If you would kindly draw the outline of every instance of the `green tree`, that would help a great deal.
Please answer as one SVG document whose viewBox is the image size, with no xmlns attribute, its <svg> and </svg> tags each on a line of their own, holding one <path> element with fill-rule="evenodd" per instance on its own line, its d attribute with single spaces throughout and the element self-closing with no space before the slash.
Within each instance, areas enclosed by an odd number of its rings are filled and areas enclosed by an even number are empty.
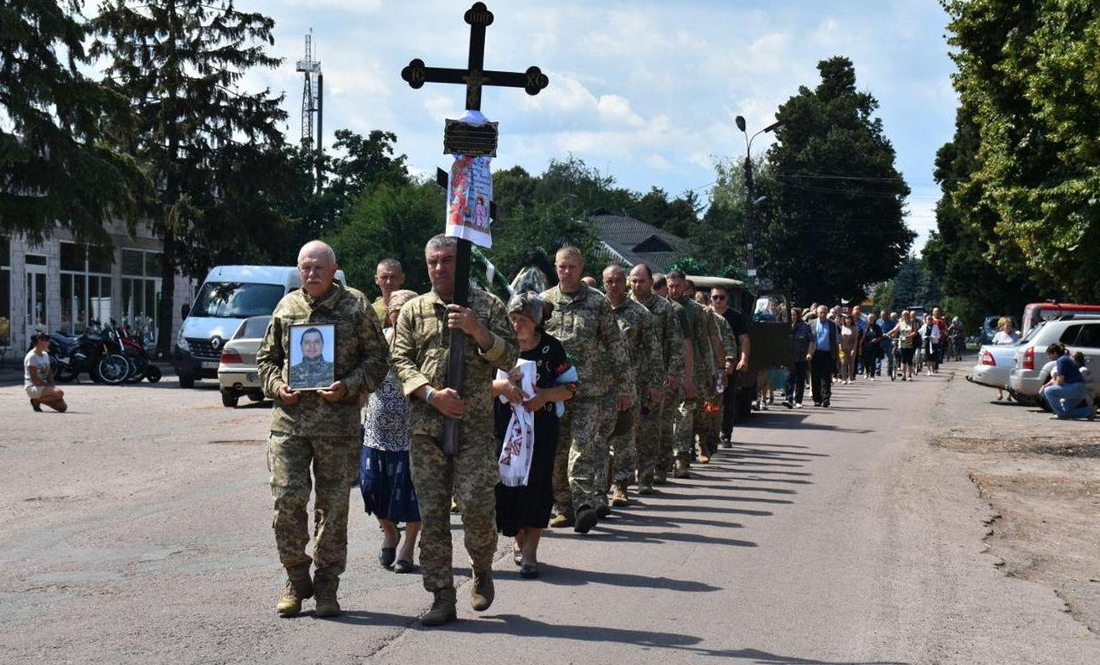
<svg viewBox="0 0 1100 665">
<path fill-rule="evenodd" d="M 72 230 L 79 241 L 111 245 L 104 225 L 113 218 L 126 219 L 134 229 L 133 206 L 147 180 L 131 159 L 110 145 L 131 127 L 127 98 L 86 77 L 80 70 L 91 62 L 84 45 L 89 29 L 81 14 L 82 1 L 10 0 L 0 5 L 0 118 L 0 178 L 0 233 L 26 233 L 34 240 L 41 240 L 58 224 Z"/>
<path fill-rule="evenodd" d="M 265 54 L 265 46 L 273 41 L 273 20 L 261 14 L 237 11 L 230 0 L 107 0 L 91 23 L 97 36 L 90 53 L 106 61 L 107 84 L 130 101 L 137 123 L 137 134 L 125 147 L 148 172 L 157 187 L 146 203 L 155 233 L 164 241 L 161 255 L 162 301 L 172 303 L 177 269 L 198 275 L 220 257 L 244 252 L 243 238 L 261 248 L 281 234 L 268 234 L 268 226 L 277 215 L 271 209 L 277 191 L 288 178 L 281 149 L 284 139 L 277 125 L 287 117 L 280 105 L 282 99 L 265 90 L 254 94 L 241 89 L 240 79 L 253 67 L 275 68 L 281 61 Z M 160 307 L 158 352 L 168 353 L 171 343 L 171 307 Z"/>
<path fill-rule="evenodd" d="M 990 214 L 993 243 L 988 254 L 1002 268 L 1019 259 L 1039 278 L 1047 294 L 1084 300 L 1100 298 L 1100 266 L 1091 251 L 1100 244 L 1100 116 L 1100 79 L 1096 75 L 1100 54 L 1100 5 L 1090 0 L 942 0 L 951 17 L 949 42 L 956 48 L 953 57 L 959 69 L 954 81 L 964 108 L 972 115 L 978 143 L 970 176 L 951 196 L 969 219 L 977 202 L 980 215 Z"/>
<path fill-rule="evenodd" d="M 430 289 L 424 257 L 424 246 L 430 238 L 443 230 L 445 192 L 434 183 L 397 185 L 378 184 L 363 191 L 348 208 L 342 226 L 324 238 L 333 248 L 349 285 L 367 292 L 374 292 L 373 280 L 377 263 L 384 258 L 394 258 L 401 262 L 407 276 L 405 287 L 420 292 L 425 292 Z"/>
<path fill-rule="evenodd" d="M 773 237 L 771 277 L 778 285 L 791 284 L 797 301 L 832 302 L 862 294 L 867 286 L 895 274 L 916 235 L 904 223 L 904 205 L 910 190 L 895 166 L 895 153 L 879 118 L 873 116 L 879 104 L 870 93 L 857 91 L 855 69 L 848 58 L 836 57 L 818 63 L 821 82 L 813 91 L 804 86 L 778 110 L 777 119 L 785 124 L 775 131 L 777 140 L 767 154 L 778 186 L 770 214 L 760 215 L 761 237 Z"/>
<path fill-rule="evenodd" d="M 943 194 L 936 208 L 937 229 L 924 248 L 923 257 L 932 272 L 941 278 L 949 312 L 961 316 L 971 330 L 988 314 L 1021 312 L 1025 304 L 1039 299 L 1040 293 L 1033 271 L 1029 269 L 1020 248 L 1011 243 L 1004 243 L 996 233 L 997 219 L 995 212 L 978 195 L 980 190 L 965 186 L 977 165 L 976 158 L 979 147 L 978 131 L 971 107 L 961 106 L 957 115 L 955 136 L 937 152 L 934 176 Z"/>
</svg>

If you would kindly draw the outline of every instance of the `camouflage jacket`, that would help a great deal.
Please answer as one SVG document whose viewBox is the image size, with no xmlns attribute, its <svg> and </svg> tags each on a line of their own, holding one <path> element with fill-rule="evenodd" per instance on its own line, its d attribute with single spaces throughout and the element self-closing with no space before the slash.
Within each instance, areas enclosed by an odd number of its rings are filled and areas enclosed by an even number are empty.
<svg viewBox="0 0 1100 665">
<path fill-rule="evenodd" d="M 378 320 L 364 295 L 336 281 L 328 294 L 320 298 L 314 298 L 302 290 L 293 291 L 282 298 L 276 307 L 257 354 L 258 373 L 266 395 L 275 399 L 271 422 L 271 432 L 296 435 L 357 436 L 360 421 L 359 406 L 361 394 L 375 391 L 388 372 L 389 352 Z M 334 378 L 344 382 L 349 393 L 338 403 L 329 403 L 314 391 L 303 391 L 299 403 L 290 406 L 283 404 L 277 397 L 280 388 L 289 382 L 288 353 L 290 338 L 290 325 L 307 324 L 335 324 L 334 357 Z"/>
<path fill-rule="evenodd" d="M 685 332 L 685 338 L 692 342 L 694 363 L 694 382 L 697 387 L 704 388 L 711 383 L 715 369 L 709 332 L 710 320 L 704 308 L 692 299 L 687 297 L 677 301 L 684 308 Z"/>
<path fill-rule="evenodd" d="M 405 394 L 409 395 L 426 384 L 437 390 L 446 388 L 451 330 L 446 327 L 446 304 L 434 291 L 413 299 L 403 306 L 397 320 L 392 359 L 397 376 Z M 466 336 L 465 369 L 459 394 L 466 402 L 463 421 L 466 426 L 483 427 L 492 432 L 493 408 L 491 385 L 496 369 L 507 371 L 515 365 L 519 355 L 517 343 L 503 304 L 497 297 L 477 288 L 470 288 L 469 306 L 475 313 L 477 318 L 489 331 L 493 339 L 492 346 L 483 353 L 472 336 Z M 418 399 L 410 399 L 410 434 L 439 438 L 443 435 L 443 415 L 426 402 Z"/>
<path fill-rule="evenodd" d="M 582 284 L 578 293 L 564 294 L 557 285 L 541 295 L 554 305 L 554 310 L 545 324 L 545 331 L 560 341 L 571 358 L 580 377 L 576 398 L 601 397 L 614 386 L 618 386 L 616 391 L 619 396 L 633 396 L 635 380 L 625 337 L 616 322 L 611 306 L 601 292 Z M 600 363 L 601 354 L 607 354 L 607 366 Z"/>
<path fill-rule="evenodd" d="M 678 382 L 682 382 L 684 373 L 684 359 L 683 332 L 680 320 L 676 312 L 676 308 L 683 309 L 679 305 L 675 304 L 656 294 L 651 294 L 649 301 L 641 304 L 653 314 L 655 331 L 662 359 L 662 366 L 665 371 L 665 379 L 672 379 Z"/>
<path fill-rule="evenodd" d="M 636 379 L 636 391 L 639 396 L 649 389 L 662 387 L 665 374 L 662 355 L 657 339 L 653 315 L 642 305 L 628 297 L 617 307 L 612 307 L 616 320 L 627 341 L 627 346 Z"/>
</svg>

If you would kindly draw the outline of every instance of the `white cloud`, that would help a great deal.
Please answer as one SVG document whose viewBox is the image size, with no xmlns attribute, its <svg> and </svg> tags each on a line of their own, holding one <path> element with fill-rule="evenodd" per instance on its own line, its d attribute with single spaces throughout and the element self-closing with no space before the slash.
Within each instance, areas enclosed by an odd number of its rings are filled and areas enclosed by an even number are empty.
<svg viewBox="0 0 1100 665">
<path fill-rule="evenodd" d="M 665 157 L 659 154 L 653 153 L 646 157 L 645 164 L 651 168 L 660 171 L 670 171 L 674 169 L 674 165 Z"/>
</svg>

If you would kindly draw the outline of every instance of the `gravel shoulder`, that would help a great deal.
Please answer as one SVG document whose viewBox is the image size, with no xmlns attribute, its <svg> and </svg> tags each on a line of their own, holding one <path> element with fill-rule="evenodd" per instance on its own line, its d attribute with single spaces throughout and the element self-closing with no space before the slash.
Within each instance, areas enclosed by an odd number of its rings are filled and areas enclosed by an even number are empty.
<svg viewBox="0 0 1100 665">
<path fill-rule="evenodd" d="M 1067 611 L 1094 633 L 1100 633 L 1100 421 L 1058 421 L 1040 409 L 996 400 L 996 391 L 961 380 L 966 371 L 956 368 L 956 375 L 940 396 L 938 409 L 944 424 L 943 432 L 932 437 L 932 445 L 957 455 L 970 471 L 970 477 L 992 509 L 985 543 L 994 563 L 1007 575 L 1049 586 L 1067 604 Z"/>
</svg>

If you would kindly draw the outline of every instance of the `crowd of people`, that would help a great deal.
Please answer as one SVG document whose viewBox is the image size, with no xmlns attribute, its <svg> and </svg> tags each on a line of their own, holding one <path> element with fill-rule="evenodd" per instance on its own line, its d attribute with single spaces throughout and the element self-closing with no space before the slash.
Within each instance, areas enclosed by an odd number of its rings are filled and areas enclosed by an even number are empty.
<svg viewBox="0 0 1100 665">
<path fill-rule="evenodd" d="M 534 267 L 519 278 L 508 303 L 474 288 L 465 307 L 453 303 L 456 242 L 443 236 L 431 239 L 425 253 L 432 291 L 422 295 L 400 290 L 403 276 L 396 261 L 382 261 L 376 277 L 383 296 L 371 306 L 360 293 L 335 281 L 335 256 L 323 242 L 304 246 L 298 260 L 304 288 L 287 296 L 276 309 L 257 358 L 265 390 L 275 398 L 268 455 L 275 509 L 276 543 L 289 579 L 276 611 L 285 617 L 300 613 L 302 600 L 316 596 L 316 615 L 330 617 L 340 612 L 336 591 L 346 563 L 347 486 L 355 466 L 366 511 L 376 517 L 383 532 L 379 563 L 398 572 L 412 572 L 418 532 L 423 583 L 433 595 L 433 606 L 422 618 L 424 625 L 438 625 L 455 619 L 456 601 L 451 562 L 450 512 L 459 509 L 473 572 L 471 604 L 476 611 L 489 608 L 495 596 L 491 568 L 498 532 L 513 539 L 514 558 L 523 577 L 538 578 L 538 542 L 547 525 L 587 533 L 616 506 L 627 505 L 631 488 L 650 494 L 672 474 L 686 478 L 692 460 L 708 460 L 720 437 L 729 440 L 729 427 L 708 404 L 748 355 L 738 356 L 736 329 L 747 343 L 747 329 L 740 315 L 717 304 L 729 294 L 716 288 L 714 309 L 697 305 L 685 274 L 656 275 L 646 266 L 609 266 L 602 272 L 604 292 L 581 283 L 585 265 L 577 248 L 563 247 L 555 257 L 556 286 L 548 288 L 548 275 Z M 335 325 L 334 384 L 314 391 L 290 389 L 287 366 L 292 325 Z M 463 378 L 459 388 L 446 387 L 450 339 L 458 330 L 467 336 Z M 499 473 L 521 422 L 517 452 L 529 440 L 521 482 L 505 485 Z M 304 552 L 309 540 L 306 508 L 314 490 L 316 533 L 312 559 Z M 457 423 L 456 450 L 444 442 L 447 419 Z M 532 367 L 525 385 L 517 368 L 524 362 Z"/>
<path fill-rule="evenodd" d="M 420 622 L 431 627 L 456 619 L 456 593 L 452 568 L 451 513 L 460 513 L 472 571 L 470 607 L 484 612 L 495 600 L 492 565 L 499 533 L 511 539 L 514 561 L 524 579 L 540 577 L 538 545 L 545 528 L 568 529 L 583 535 L 636 495 L 654 494 L 671 477 L 690 478 L 693 464 L 707 464 L 719 447 L 731 447 L 739 377 L 748 369 L 751 353 L 747 317 L 736 308 L 726 285 L 701 290 L 680 270 L 661 275 L 645 264 L 604 266 L 601 284 L 586 274 L 581 251 L 568 245 L 558 249 L 552 266 L 529 265 L 513 281 L 508 302 L 473 286 L 466 305 L 454 304 L 457 241 L 436 235 L 424 249 L 431 290 L 423 295 L 402 289 L 405 274 L 395 259 L 380 262 L 375 280 L 383 295 L 373 302 L 335 279 L 336 256 L 318 240 L 304 245 L 297 260 L 304 287 L 287 295 L 275 310 L 256 359 L 265 391 L 275 399 L 268 450 L 277 548 L 288 579 L 275 609 L 280 616 L 296 616 L 307 598 L 315 597 L 316 616 L 339 615 L 338 584 L 345 567 L 350 485 L 358 484 L 366 512 L 376 518 L 383 535 L 378 564 L 399 574 L 419 570 L 433 603 Z M 931 374 L 935 373 L 946 339 L 962 330 L 935 310 L 918 325 L 907 312 L 865 317 L 856 310 L 819 306 L 788 312 L 778 302 L 765 300 L 752 318 L 789 322 L 794 352 L 790 365 L 760 374 L 758 408 L 766 408 L 780 390 L 787 408 L 801 408 L 807 381 L 816 406 L 830 407 L 833 383 L 895 376 L 893 348 L 898 345 L 902 380 L 912 380 L 913 351 L 922 348 Z M 290 327 L 334 325 L 333 384 L 316 390 L 293 390 L 289 383 Z M 447 385 L 453 335 L 464 335 L 461 383 Z M 310 538 L 306 508 L 312 491 L 315 495 L 315 539 L 312 558 L 305 552 Z"/>
</svg>

